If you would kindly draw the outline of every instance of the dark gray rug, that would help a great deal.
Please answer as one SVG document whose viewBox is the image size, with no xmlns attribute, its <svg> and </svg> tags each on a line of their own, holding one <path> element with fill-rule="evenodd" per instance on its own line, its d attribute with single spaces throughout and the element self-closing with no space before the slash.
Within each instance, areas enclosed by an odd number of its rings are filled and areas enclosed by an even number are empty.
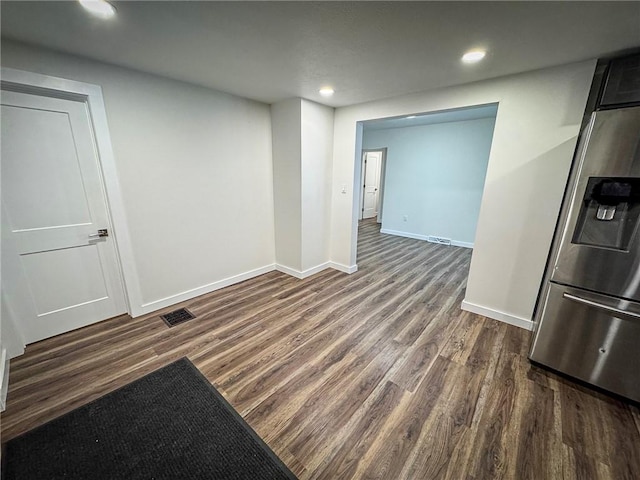
<svg viewBox="0 0 640 480">
<path fill-rule="evenodd" d="M 187 358 L 183 358 L 101 398 L 9 441 L 3 454 L 3 480 L 73 479 L 146 480 L 178 479 L 292 480 L 296 478 L 269 448 L 211 385 Z"/>
</svg>

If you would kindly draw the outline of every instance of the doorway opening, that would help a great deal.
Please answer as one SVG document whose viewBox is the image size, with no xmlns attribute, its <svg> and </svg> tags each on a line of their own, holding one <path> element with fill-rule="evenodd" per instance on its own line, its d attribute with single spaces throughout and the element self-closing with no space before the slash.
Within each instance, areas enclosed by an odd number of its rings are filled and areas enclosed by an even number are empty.
<svg viewBox="0 0 640 480">
<path fill-rule="evenodd" d="M 404 237 L 460 247 L 473 248 L 497 113 L 498 103 L 442 111 L 419 113 L 359 122 L 357 146 L 356 158 L 360 158 L 360 203 L 358 221 L 372 217 L 375 212 L 382 234 Z M 384 152 L 384 162 L 379 177 L 385 185 L 378 196 L 375 190 L 376 175 L 368 172 L 376 166 L 375 152 Z M 354 247 L 358 244 L 356 235 Z"/>
</svg>

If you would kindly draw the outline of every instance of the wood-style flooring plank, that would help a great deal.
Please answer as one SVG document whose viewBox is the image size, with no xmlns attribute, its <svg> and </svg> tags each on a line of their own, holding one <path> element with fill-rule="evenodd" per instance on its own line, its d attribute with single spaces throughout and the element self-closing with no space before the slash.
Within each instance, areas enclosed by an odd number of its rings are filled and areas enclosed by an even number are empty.
<svg viewBox="0 0 640 480">
<path fill-rule="evenodd" d="M 567 479 L 587 479 L 610 480 L 616 480 L 616 477 L 613 477 L 608 466 L 593 458 L 576 451 L 566 444 L 562 444 L 562 454 L 563 458 L 562 469 L 562 478 Z"/>
<path fill-rule="evenodd" d="M 400 403 L 388 418 L 381 432 L 388 441 L 375 443 L 364 456 L 361 466 L 355 473 L 355 478 L 379 479 L 398 478 L 417 443 L 422 431 L 423 426 L 434 407 L 440 394 L 449 386 L 445 381 L 448 370 L 455 367 L 451 361 L 442 357 L 438 357 L 414 394 L 407 392 Z"/>
<path fill-rule="evenodd" d="M 339 431 L 342 441 L 336 443 L 332 451 L 323 458 L 316 469 L 316 473 L 312 478 L 320 480 L 345 479 L 353 478 L 354 474 L 359 468 L 362 457 L 377 440 L 379 432 L 383 428 L 385 421 L 398 405 L 403 397 L 405 391 L 392 382 L 386 381 L 375 395 L 372 395 L 363 406 L 361 413 L 355 421 L 348 424 Z"/>
<path fill-rule="evenodd" d="M 640 411 L 638 407 L 592 390 L 533 365 L 527 359 L 531 332 L 460 310 L 472 251 L 382 234 L 379 225 L 369 220 L 360 223 L 358 243 L 358 271 L 350 275 L 329 269 L 302 280 L 275 271 L 138 318 L 121 316 L 28 346 L 25 355 L 12 360 L 7 408 L 1 418 L 2 442 L 99 397 L 185 355 L 189 358 L 301 480 L 356 479 L 444 479 L 448 480 L 521 479 L 640 479 Z M 180 307 L 187 307 L 197 317 L 170 329 L 158 316 Z"/>
<path fill-rule="evenodd" d="M 518 369 L 518 359 L 516 355 L 503 351 L 500 357 L 495 375 L 483 409 L 483 413 L 478 426 L 478 431 L 474 438 L 469 465 L 470 474 L 476 478 L 514 478 L 513 473 L 515 469 L 517 446 L 510 437 L 510 431 L 514 430 L 514 424 L 518 419 L 518 406 L 516 402 L 517 394 L 516 385 Z"/>
</svg>

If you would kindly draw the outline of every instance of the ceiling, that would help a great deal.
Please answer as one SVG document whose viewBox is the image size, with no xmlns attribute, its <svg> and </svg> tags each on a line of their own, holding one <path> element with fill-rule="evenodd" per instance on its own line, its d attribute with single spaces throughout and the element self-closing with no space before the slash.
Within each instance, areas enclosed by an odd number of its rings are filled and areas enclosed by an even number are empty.
<svg viewBox="0 0 640 480">
<path fill-rule="evenodd" d="M 118 15 L 109 21 L 92 18 L 76 1 L 15 2 L 2 0 L 1 4 L 1 36 L 204 86 L 269 103 L 292 97 L 302 97 L 335 107 L 485 79 L 599 57 L 640 46 L 640 2 L 455 2 L 232 2 L 114 1 Z M 478 64 L 468 65 L 460 63 L 461 54 L 473 47 L 488 48 L 487 58 Z M 332 98 L 324 99 L 317 93 L 320 86 L 333 85 L 336 92 Z"/>
</svg>

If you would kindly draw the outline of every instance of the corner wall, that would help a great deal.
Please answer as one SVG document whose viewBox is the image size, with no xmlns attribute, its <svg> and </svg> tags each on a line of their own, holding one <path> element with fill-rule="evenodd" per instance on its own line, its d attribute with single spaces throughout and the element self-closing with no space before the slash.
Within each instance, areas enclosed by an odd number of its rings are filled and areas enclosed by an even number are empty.
<svg viewBox="0 0 640 480">
<path fill-rule="evenodd" d="M 468 281 L 464 308 L 485 315 L 529 328 L 567 178 L 596 61 L 593 60 L 481 82 L 336 109 L 335 115 L 332 200 L 332 230 L 331 261 L 355 266 L 356 254 L 358 192 L 356 180 L 360 178 L 361 168 L 357 153 L 360 149 L 362 133 L 360 121 L 494 103 L 499 104 Z M 342 185 L 349 185 L 347 195 L 340 194 Z"/>
<path fill-rule="evenodd" d="M 276 266 L 296 271 L 302 270 L 302 231 L 301 227 L 302 213 L 301 197 L 302 193 L 301 177 L 302 173 L 301 156 L 301 119 L 302 115 L 300 99 L 292 98 L 271 105 L 273 175 L 274 193 L 275 253 Z"/>
<path fill-rule="evenodd" d="M 302 99 L 302 130 L 301 134 L 302 142 L 302 233 L 303 237 L 302 266 L 302 271 L 311 271 L 325 266 L 329 260 L 329 254 L 331 202 L 331 181 L 334 109 Z"/>
<path fill-rule="evenodd" d="M 331 266 L 329 262 L 330 215 L 333 122 L 334 109 L 300 98 L 292 98 L 271 105 L 274 178 L 274 193 L 276 252 L 276 269 L 299 278 L 304 278 Z"/>
</svg>

